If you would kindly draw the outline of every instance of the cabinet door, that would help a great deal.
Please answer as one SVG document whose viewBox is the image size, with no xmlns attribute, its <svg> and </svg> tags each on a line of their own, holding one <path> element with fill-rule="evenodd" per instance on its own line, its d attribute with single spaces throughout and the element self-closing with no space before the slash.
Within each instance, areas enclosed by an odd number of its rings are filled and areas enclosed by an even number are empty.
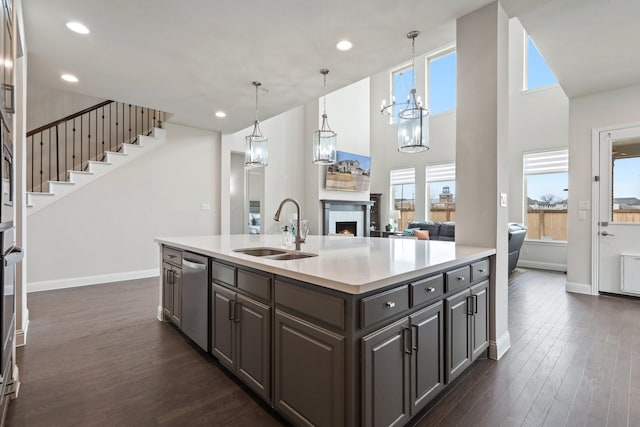
<svg viewBox="0 0 640 427">
<path fill-rule="evenodd" d="M 408 421 L 410 412 L 409 389 L 409 381 L 411 342 L 411 330 L 409 326 L 409 319 L 405 318 L 362 338 L 362 381 L 364 389 L 362 393 L 363 415 L 364 426 L 398 426 L 403 425 Z"/>
<path fill-rule="evenodd" d="M 182 289 L 181 274 L 181 270 L 174 267 L 172 269 L 173 299 L 173 303 L 171 315 L 171 318 L 174 323 L 179 326 L 181 325 L 182 303 Z"/>
<path fill-rule="evenodd" d="M 242 295 L 238 295 L 235 310 L 235 317 L 237 333 L 237 374 L 240 378 L 244 382 L 260 395 L 269 403 L 271 395 L 271 383 L 270 379 L 271 371 L 271 311 L 270 307 Z"/>
<path fill-rule="evenodd" d="M 171 272 L 171 267 L 167 264 L 163 262 L 163 297 L 162 304 L 164 316 L 165 321 L 170 319 L 173 306 L 173 288 Z"/>
<path fill-rule="evenodd" d="M 413 337 L 412 338 L 411 375 L 410 379 L 411 389 L 411 415 L 415 414 L 437 395 L 444 386 L 444 331 L 443 306 L 442 302 L 438 302 L 410 316 Z"/>
<path fill-rule="evenodd" d="M 274 407 L 297 425 L 344 426 L 344 338 L 336 334 L 276 309 L 275 320 L 275 373 Z"/>
<path fill-rule="evenodd" d="M 471 287 L 471 293 L 473 304 L 473 319 L 472 356 L 472 360 L 476 359 L 485 352 L 488 347 L 488 328 L 489 318 L 488 314 L 489 300 L 489 281 L 484 281 Z"/>
<path fill-rule="evenodd" d="M 231 370 L 235 370 L 235 354 L 234 347 L 235 343 L 234 332 L 234 325 L 235 293 L 213 283 L 212 288 L 212 323 L 211 328 L 212 334 L 211 341 L 212 353 L 222 364 L 227 366 Z"/>
<path fill-rule="evenodd" d="M 447 317 L 446 326 L 447 346 L 446 369 L 447 383 L 449 383 L 470 365 L 471 361 L 471 338 L 469 309 L 469 305 L 470 294 L 469 289 L 445 299 Z"/>
</svg>

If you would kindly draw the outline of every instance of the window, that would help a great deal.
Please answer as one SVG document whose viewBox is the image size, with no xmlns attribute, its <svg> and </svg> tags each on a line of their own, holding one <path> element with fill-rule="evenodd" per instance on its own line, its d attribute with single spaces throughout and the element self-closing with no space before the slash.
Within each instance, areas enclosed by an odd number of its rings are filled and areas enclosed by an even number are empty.
<svg viewBox="0 0 640 427">
<path fill-rule="evenodd" d="M 392 203 L 389 217 L 393 217 L 393 211 L 398 211 L 401 217 L 397 221 L 397 230 L 402 230 L 407 228 L 407 224 L 415 219 L 415 168 L 391 170 L 390 175 Z"/>
<path fill-rule="evenodd" d="M 526 221 L 528 228 L 527 239 L 531 240 L 560 241 L 567 241 L 567 198 L 568 176 L 568 150 L 552 151 L 524 154 L 524 179 L 526 215 Z"/>
<path fill-rule="evenodd" d="M 456 191 L 455 182 L 455 163 L 444 164 L 428 166 L 426 168 L 427 218 L 432 221 L 455 221 L 455 195 Z"/>
<path fill-rule="evenodd" d="M 625 141 L 615 141 L 612 146 L 612 191 L 611 221 L 615 223 L 631 223 L 640 224 L 640 143 L 636 141 Z"/>
<path fill-rule="evenodd" d="M 526 66 L 525 90 L 529 90 L 547 86 L 557 83 L 557 80 L 550 69 L 533 42 L 531 37 L 527 36 L 526 55 L 525 54 Z"/>
<path fill-rule="evenodd" d="M 391 102 L 395 101 L 399 103 L 405 102 L 410 92 L 413 88 L 414 82 L 414 70 L 410 64 L 392 72 L 391 97 Z M 395 125 L 395 119 L 399 113 L 401 108 L 400 104 L 393 107 L 393 114 L 391 117 L 391 123 Z"/>
<path fill-rule="evenodd" d="M 427 59 L 427 72 L 428 78 L 427 85 L 428 97 L 430 114 L 435 114 L 456 109 L 456 51 L 449 51 L 447 52 Z"/>
</svg>

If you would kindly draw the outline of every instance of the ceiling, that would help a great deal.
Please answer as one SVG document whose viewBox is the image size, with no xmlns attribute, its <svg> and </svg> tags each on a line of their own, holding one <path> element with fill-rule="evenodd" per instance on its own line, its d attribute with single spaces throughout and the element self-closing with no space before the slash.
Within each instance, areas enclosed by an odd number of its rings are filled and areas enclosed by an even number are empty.
<svg viewBox="0 0 640 427">
<path fill-rule="evenodd" d="M 171 114 L 173 122 L 229 133 L 251 126 L 255 114 L 255 90 L 250 82 L 259 80 L 268 91 L 260 94 L 260 119 L 271 117 L 316 98 L 323 93 L 320 68 L 329 68 L 327 91 L 337 89 L 410 59 L 410 45 L 405 34 L 412 29 L 423 32 L 415 42 L 418 55 L 435 49 L 455 40 L 455 19 L 491 2 L 486 0 L 328 0 L 214 1 L 210 0 L 170 1 L 93 0 L 89 2 L 73 0 L 23 0 L 26 45 L 28 50 L 28 79 L 45 87 L 160 109 Z M 640 81 L 640 55 L 636 55 L 640 42 L 640 26 L 633 22 L 640 14 L 640 2 L 631 0 L 502 0 L 509 16 L 518 16 L 533 38 L 569 97 L 634 84 Z M 81 21 L 92 31 L 83 36 L 70 32 L 64 24 L 70 21 Z M 352 51 L 340 52 L 334 47 L 343 37 L 354 43 Z M 75 74 L 80 81 L 74 84 L 63 82 L 59 76 L 64 73 Z M 215 118 L 214 113 L 219 110 L 227 112 L 227 118 Z"/>
</svg>

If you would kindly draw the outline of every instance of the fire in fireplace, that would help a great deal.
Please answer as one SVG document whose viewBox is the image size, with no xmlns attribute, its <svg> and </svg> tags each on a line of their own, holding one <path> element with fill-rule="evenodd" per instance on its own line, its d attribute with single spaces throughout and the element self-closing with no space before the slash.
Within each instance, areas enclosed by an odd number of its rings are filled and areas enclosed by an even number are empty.
<svg viewBox="0 0 640 427">
<path fill-rule="evenodd" d="M 336 233 L 339 234 L 357 235 L 357 221 L 350 221 L 346 222 L 336 222 Z"/>
</svg>

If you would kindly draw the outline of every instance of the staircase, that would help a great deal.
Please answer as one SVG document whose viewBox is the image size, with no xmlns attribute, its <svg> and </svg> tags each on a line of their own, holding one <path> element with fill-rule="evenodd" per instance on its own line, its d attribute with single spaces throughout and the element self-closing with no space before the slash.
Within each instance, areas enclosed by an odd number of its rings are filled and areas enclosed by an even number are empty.
<svg viewBox="0 0 640 427">
<path fill-rule="evenodd" d="M 46 125 L 27 133 L 27 216 L 36 212 L 119 167 L 148 152 L 166 140 L 166 131 L 161 128 L 163 113 L 152 109 L 110 101 L 107 101 Z"/>
</svg>

